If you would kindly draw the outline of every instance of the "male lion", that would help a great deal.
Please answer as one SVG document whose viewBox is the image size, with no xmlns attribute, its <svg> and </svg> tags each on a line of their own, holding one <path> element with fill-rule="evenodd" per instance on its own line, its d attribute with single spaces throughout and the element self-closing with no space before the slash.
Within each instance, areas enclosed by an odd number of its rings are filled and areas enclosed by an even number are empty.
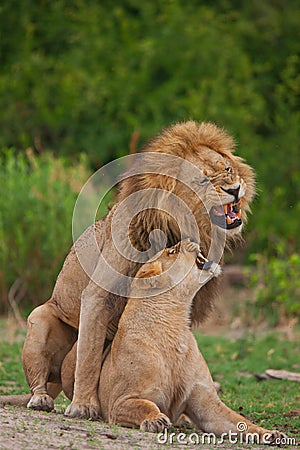
<svg viewBox="0 0 300 450">
<path fill-rule="evenodd" d="M 256 433 L 262 443 L 271 443 L 277 437 L 281 436 L 280 432 L 267 430 L 255 425 L 229 408 L 219 399 L 206 363 L 198 348 L 190 327 L 190 317 L 194 295 L 211 278 L 220 274 L 220 265 L 207 260 L 204 262 L 197 243 L 186 240 L 162 251 L 139 269 L 131 286 L 131 291 L 110 350 L 103 360 L 98 391 L 103 417 L 108 423 L 131 427 L 138 427 L 147 432 L 159 432 L 177 422 L 182 413 L 186 414 L 199 429 L 219 436 L 230 432 L 240 434 L 245 437 L 246 433 Z M 65 393 L 72 399 L 73 366 L 76 355 L 72 351 L 67 355 L 62 367 L 62 382 Z"/>
<path fill-rule="evenodd" d="M 123 214 L 117 212 L 123 210 L 130 215 L 137 202 L 143 206 L 142 210 L 134 212 L 128 230 L 130 246 L 142 254 L 149 255 L 149 239 L 159 230 L 164 233 L 165 240 L 154 242 L 152 256 L 161 248 L 174 245 L 187 236 L 201 243 L 202 250 L 208 255 L 211 244 L 217 248 L 217 253 L 223 249 L 222 241 L 239 240 L 249 204 L 254 195 L 254 171 L 239 157 L 234 155 L 234 141 L 224 130 L 211 123 L 198 123 L 191 121 L 172 126 L 150 142 L 141 154 L 145 157 L 138 168 L 130 168 L 128 176 L 120 184 L 119 201 L 105 217 L 87 229 L 77 240 L 67 257 L 56 282 L 52 296 L 46 303 L 34 309 L 28 318 L 28 331 L 23 350 L 23 366 L 32 395 L 27 406 L 34 409 L 52 410 L 54 406 L 53 400 L 61 390 L 61 363 L 78 338 L 77 359 L 73 400 L 65 414 L 74 417 L 96 418 L 101 414 L 97 391 L 100 369 L 98 362 L 105 347 L 113 339 L 128 296 L 129 283 L 123 288 L 118 277 L 110 276 L 113 272 L 133 278 L 142 263 L 120 253 L 112 237 L 112 224 L 117 221 L 121 230 Z M 192 324 L 203 322 L 209 312 L 217 291 L 217 281 L 214 277 L 195 296 L 192 307 Z M 139 193 L 138 201 L 126 202 Z M 172 198 L 180 202 L 173 207 Z M 196 225 L 190 226 L 193 219 Z"/>
</svg>

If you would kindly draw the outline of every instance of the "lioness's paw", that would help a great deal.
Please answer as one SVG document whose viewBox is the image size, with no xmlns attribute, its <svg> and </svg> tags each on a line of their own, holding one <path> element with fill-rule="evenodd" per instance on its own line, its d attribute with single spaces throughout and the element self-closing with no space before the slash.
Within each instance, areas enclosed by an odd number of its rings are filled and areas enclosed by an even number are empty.
<svg viewBox="0 0 300 450">
<path fill-rule="evenodd" d="M 169 419 L 165 414 L 161 413 L 158 414 L 158 415 L 150 419 L 146 419 L 141 423 L 140 428 L 143 431 L 151 432 L 156 433 L 163 431 L 165 428 L 169 428 L 171 425 L 171 423 Z"/>
<path fill-rule="evenodd" d="M 49 395 L 45 394 L 40 395 L 36 394 L 34 394 L 31 398 L 27 405 L 27 409 L 28 408 L 36 410 L 40 410 L 49 412 L 53 410 L 54 408 L 54 401 Z"/>
<path fill-rule="evenodd" d="M 275 430 L 268 430 L 257 426 L 252 423 L 242 434 L 245 441 L 251 443 L 251 439 L 254 438 L 254 443 L 256 442 L 260 444 L 267 445 L 273 445 L 280 446 L 287 442 L 287 436 L 283 433 L 279 431 Z M 257 437 L 259 437 L 259 442 L 257 442 Z"/>
<path fill-rule="evenodd" d="M 267 429 L 266 431 L 263 435 L 263 444 L 271 445 L 275 445 L 280 446 L 287 442 L 286 440 L 287 436 L 283 433 L 276 430 L 268 431 Z"/>
<path fill-rule="evenodd" d="M 89 404 L 89 403 L 85 404 L 75 403 L 72 402 L 67 408 L 64 415 L 75 418 L 80 418 L 96 420 L 100 417 L 100 407 L 96 405 Z"/>
</svg>

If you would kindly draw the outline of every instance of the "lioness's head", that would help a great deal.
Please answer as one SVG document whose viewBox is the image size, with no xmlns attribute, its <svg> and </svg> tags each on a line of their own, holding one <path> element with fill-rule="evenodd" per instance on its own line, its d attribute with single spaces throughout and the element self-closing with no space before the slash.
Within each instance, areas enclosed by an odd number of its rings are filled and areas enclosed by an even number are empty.
<svg viewBox="0 0 300 450">
<path fill-rule="evenodd" d="M 216 263 L 207 259 L 201 252 L 198 244 L 187 239 L 169 248 L 162 250 L 141 267 L 136 274 L 135 281 L 132 285 L 132 295 L 136 296 L 137 291 L 141 292 L 145 295 L 157 295 L 161 292 L 166 292 L 174 288 L 182 294 L 183 301 L 187 295 L 192 295 L 191 300 L 196 292 L 213 277 L 218 277 L 221 272 L 220 266 Z"/>
<path fill-rule="evenodd" d="M 253 170 L 239 157 L 233 154 L 235 146 L 233 139 L 222 129 L 211 123 L 189 121 L 177 124 L 163 131 L 161 135 L 154 138 L 143 150 L 144 160 L 141 159 L 139 172 L 135 172 L 136 167 L 121 184 L 120 196 L 121 200 L 133 193 L 142 190 L 148 190 L 149 194 L 145 193 L 144 200 L 145 210 L 138 213 L 132 222 L 133 232 L 143 226 L 143 239 L 148 237 L 144 227 L 148 227 L 148 233 L 156 229 L 163 230 L 167 237 L 165 245 L 170 246 L 184 238 L 190 236 L 193 240 L 200 241 L 203 249 L 208 250 L 214 229 L 222 231 L 227 238 L 234 239 L 240 236 L 243 225 L 246 221 L 250 203 L 255 193 L 254 188 L 255 183 Z M 199 236 L 195 236 L 195 232 L 186 225 L 182 226 L 183 220 L 188 224 L 187 215 L 184 204 L 196 220 Z M 160 190 L 155 201 L 152 190 Z M 177 205 L 171 198 L 178 199 Z"/>
</svg>

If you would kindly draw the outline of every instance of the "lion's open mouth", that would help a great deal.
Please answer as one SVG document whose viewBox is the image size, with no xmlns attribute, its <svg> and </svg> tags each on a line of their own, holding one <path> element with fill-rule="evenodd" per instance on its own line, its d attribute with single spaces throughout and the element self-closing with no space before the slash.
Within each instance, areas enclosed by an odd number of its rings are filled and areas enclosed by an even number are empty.
<svg viewBox="0 0 300 450">
<path fill-rule="evenodd" d="M 213 223 L 221 227 L 221 228 L 230 229 L 236 228 L 242 224 L 241 213 L 241 199 L 237 202 L 235 202 L 217 206 L 213 206 L 210 211 L 210 217 Z"/>
</svg>

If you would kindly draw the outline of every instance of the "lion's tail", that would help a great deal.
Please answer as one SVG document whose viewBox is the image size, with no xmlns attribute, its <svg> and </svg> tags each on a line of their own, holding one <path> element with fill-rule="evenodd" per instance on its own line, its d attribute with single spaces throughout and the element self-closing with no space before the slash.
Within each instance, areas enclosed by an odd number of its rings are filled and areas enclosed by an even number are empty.
<svg viewBox="0 0 300 450">
<path fill-rule="evenodd" d="M 17 406 L 24 406 L 26 407 L 32 396 L 31 394 L 20 394 L 18 395 L 10 395 L 0 396 L 0 407 L 2 407 L 6 405 Z"/>
</svg>

